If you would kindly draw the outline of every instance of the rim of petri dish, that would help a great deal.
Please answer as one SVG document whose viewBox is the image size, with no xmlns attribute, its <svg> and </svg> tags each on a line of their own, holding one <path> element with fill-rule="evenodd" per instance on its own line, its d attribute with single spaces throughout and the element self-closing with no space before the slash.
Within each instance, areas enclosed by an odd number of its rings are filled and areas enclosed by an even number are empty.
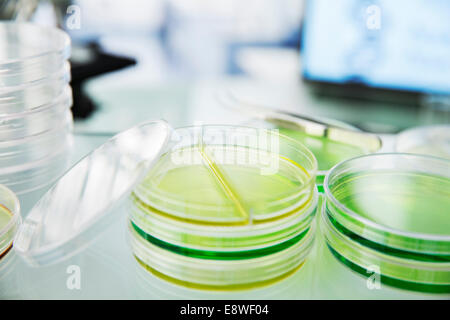
<svg viewBox="0 0 450 320">
<path fill-rule="evenodd" d="M 68 109 L 63 116 L 64 116 L 59 123 L 55 126 L 47 130 L 29 135 L 24 137 L 20 137 L 15 139 L 5 140 L 0 140 L 0 149 L 5 148 L 14 147 L 14 146 L 18 147 L 22 146 L 27 143 L 31 145 L 39 143 L 40 144 L 45 142 L 50 139 L 63 133 L 71 133 L 73 126 L 73 120 L 72 115 L 69 109 Z"/>
<path fill-rule="evenodd" d="M 9 94 L 16 94 L 25 91 L 30 88 L 36 88 L 34 87 L 45 85 L 51 82 L 67 83 L 68 84 L 71 80 L 71 70 L 69 61 L 64 61 L 62 67 L 48 75 L 42 78 L 34 79 L 12 85 L 0 86 L 0 95 L 5 96 Z"/>
<path fill-rule="evenodd" d="M 14 64 L 19 64 L 19 70 L 20 68 L 20 64 L 25 61 L 38 59 L 49 54 L 55 54 L 60 55 L 62 60 L 67 59 L 70 54 L 70 50 L 71 42 L 69 36 L 63 31 L 57 28 L 37 25 L 30 23 L 19 23 L 12 21 L 6 21 L 4 22 L 0 22 L 0 33 L 16 34 L 21 31 L 35 36 L 30 38 L 41 39 L 44 37 L 48 40 L 47 42 L 52 44 L 52 47 L 48 49 L 36 50 L 40 52 L 17 58 L 18 57 L 11 57 L 0 62 L 0 69 L 6 65 L 10 69 L 14 68 Z M 13 41 L 10 38 L 9 41 Z"/>
<path fill-rule="evenodd" d="M 20 171 L 1 173 L 0 178 L 1 182 L 8 185 L 10 189 L 14 190 L 16 195 L 20 196 L 22 195 L 50 185 L 56 181 L 66 170 L 69 164 L 71 153 L 72 141 L 71 137 L 68 137 L 66 145 L 55 153 L 50 154 L 43 159 L 34 162 L 29 166 L 20 168 Z"/>
<path fill-rule="evenodd" d="M 203 130 L 207 129 L 218 130 L 253 130 L 261 130 L 269 134 L 277 136 L 285 141 L 290 145 L 294 146 L 296 151 L 308 161 L 309 161 L 307 168 L 302 164 L 297 164 L 306 174 L 307 178 L 300 189 L 295 191 L 295 193 L 291 192 L 287 194 L 281 194 L 276 201 L 281 201 L 296 194 L 304 193 L 309 188 L 313 189 L 315 182 L 315 177 L 317 170 L 317 160 L 310 150 L 301 143 L 292 138 L 270 130 L 270 129 L 257 128 L 237 125 L 207 125 L 203 126 L 186 126 L 175 129 L 172 134 L 176 134 L 182 130 L 187 130 L 192 133 L 196 130 Z M 200 203 L 187 203 L 186 201 L 178 200 L 172 193 L 158 190 L 157 195 L 160 197 L 164 197 L 179 206 L 197 208 L 204 205 Z M 140 189 L 139 186 L 133 191 L 140 201 L 158 210 L 165 212 L 164 208 L 155 205 L 146 199 L 145 195 L 150 193 L 146 190 Z M 176 219 L 179 218 L 183 219 L 184 215 L 179 216 L 177 212 L 170 210 L 166 213 Z M 164 154 L 169 154 L 178 149 L 174 149 L 169 146 L 169 147 Z M 282 213 L 270 219 L 277 219 L 278 216 L 283 217 L 286 213 Z M 193 143 L 186 146 L 188 148 L 197 146 L 198 145 Z M 209 144 L 216 146 L 226 146 L 228 145 L 219 143 L 217 144 Z M 188 219 L 194 224 L 203 222 L 194 220 Z M 308 201 L 312 199 L 313 195 L 313 191 L 312 191 Z M 289 211 L 296 210 L 292 206 Z M 205 209 L 209 206 L 205 204 Z M 173 142 L 172 138 L 169 145 Z M 295 163 L 294 159 L 289 161 L 291 161 Z M 262 224 L 265 219 L 261 220 Z"/>
<path fill-rule="evenodd" d="M 73 101 L 72 95 L 72 91 L 71 86 L 67 85 L 63 88 L 62 92 L 51 101 L 37 106 L 29 109 L 24 109 L 19 112 L 3 114 L 0 113 L 0 121 L 5 121 L 10 120 L 21 119 L 26 120 L 28 116 L 31 116 L 37 114 L 42 114 L 47 111 L 51 111 L 52 108 L 56 110 L 61 108 L 62 110 L 69 109 Z M 2 107 L 0 102 L 0 109 Z M 2 126 L 0 123 L 0 127 Z"/>
<path fill-rule="evenodd" d="M 449 293 L 450 287 L 449 283 L 444 280 L 450 264 L 448 261 L 442 261 L 438 263 L 431 261 L 416 260 L 409 257 L 400 257 L 366 246 L 340 231 L 333 223 L 322 207 L 320 215 L 320 228 L 325 238 L 326 244 L 332 255 L 341 263 L 348 267 L 353 271 L 361 275 L 366 278 L 370 275 L 367 271 L 370 266 L 376 265 L 382 268 L 383 272 L 380 275 L 381 282 L 394 287 L 402 289 L 431 293 Z M 415 274 L 411 274 L 411 269 L 415 270 Z"/>
<path fill-rule="evenodd" d="M 4 185 L 0 184 L 0 204 L 4 206 L 11 214 L 11 218 L 8 222 L 0 231 L 0 245 L 3 245 L 0 248 L 0 259 L 9 251 L 10 247 L 9 243 L 13 244 L 12 243 L 15 233 L 14 229 L 19 225 L 21 220 L 20 213 L 20 203 L 18 198 L 14 192 L 10 189 Z M 9 202 L 6 205 L 5 202 Z"/>
<path fill-rule="evenodd" d="M 359 133 L 363 133 L 364 132 L 355 126 L 340 120 L 337 120 L 325 117 L 311 117 L 317 120 L 336 127 L 345 129 L 352 130 Z M 251 119 L 253 120 L 243 123 L 246 124 L 253 124 L 251 123 L 260 124 L 264 124 L 268 126 L 272 126 L 276 129 L 277 125 L 269 122 L 270 121 L 259 119 Z M 322 184 L 325 176 L 332 168 L 322 170 L 318 168 L 316 174 L 317 180 L 322 180 L 320 184 Z M 367 155 L 374 152 L 366 152 L 366 151 L 360 156 Z M 272 128 L 266 127 L 263 128 L 269 130 Z M 312 136 L 310 137 L 317 138 L 321 137 Z M 282 135 L 286 136 L 286 134 L 280 133 Z M 293 128 L 289 130 L 295 131 Z M 285 129 L 290 129 L 288 128 L 282 128 Z M 296 140 L 293 137 L 292 139 Z M 287 137 L 292 138 L 290 137 L 290 136 Z M 353 144 L 348 144 L 351 145 Z"/>
<path fill-rule="evenodd" d="M 269 254 L 247 259 L 237 259 L 225 260 L 205 259 L 181 255 L 156 246 L 137 235 L 133 229 L 129 229 L 129 239 L 134 255 L 151 268 L 156 270 L 168 281 L 167 276 L 172 279 L 184 280 L 182 282 L 188 282 L 196 287 L 206 285 L 209 289 L 212 284 L 217 288 L 230 288 L 241 289 L 241 286 L 251 283 L 255 284 L 259 283 L 262 284 L 271 279 L 276 280 L 280 275 L 289 274 L 289 270 L 296 270 L 307 258 L 314 243 L 315 227 L 313 224 L 303 238 L 298 242 L 287 248 Z M 233 277 L 229 277 L 230 274 L 236 275 Z"/>
<path fill-rule="evenodd" d="M 302 236 L 300 235 L 310 228 L 318 207 L 318 194 L 315 189 L 314 196 L 311 202 L 294 214 L 268 222 L 258 224 L 229 226 L 212 226 L 183 222 L 157 215 L 152 220 L 152 225 L 145 224 L 149 218 L 144 217 L 150 213 L 144 212 L 141 213 L 141 208 L 133 207 L 130 218 L 131 223 L 135 228 L 138 233 L 148 241 L 161 244 L 166 247 L 182 249 L 181 251 L 197 251 L 208 252 L 235 253 L 243 251 L 255 251 L 278 245 L 279 248 L 284 243 L 291 243 Z"/>
<path fill-rule="evenodd" d="M 429 242 L 441 242 L 447 246 L 450 241 L 450 235 L 442 234 L 434 234 L 419 232 L 407 231 L 383 225 L 362 216 L 358 213 L 348 208 L 335 197 L 330 189 L 330 177 L 340 174 L 339 170 L 344 167 L 353 162 L 362 161 L 365 159 L 384 158 L 391 157 L 416 160 L 428 162 L 439 162 L 450 168 L 450 161 L 442 158 L 425 155 L 421 155 L 404 153 L 378 153 L 376 154 L 364 155 L 344 161 L 334 166 L 326 177 L 324 183 L 324 189 L 327 201 L 331 201 L 331 203 L 344 213 L 338 221 L 341 225 L 341 221 L 349 222 L 344 227 L 354 226 L 353 220 L 364 226 L 364 234 L 356 233 L 372 241 L 388 246 L 397 247 L 401 249 L 405 249 L 404 245 L 411 241 L 422 242 L 418 249 L 426 249 Z M 436 247 L 431 243 L 429 247 Z M 365 168 L 365 170 L 370 170 L 370 168 Z M 333 218 L 337 217 L 333 213 Z M 388 238 L 389 242 L 384 241 Z M 344 172 L 348 173 L 349 169 Z M 349 230 L 353 232 L 356 230 Z M 398 238 L 391 238 L 393 236 Z"/>
</svg>

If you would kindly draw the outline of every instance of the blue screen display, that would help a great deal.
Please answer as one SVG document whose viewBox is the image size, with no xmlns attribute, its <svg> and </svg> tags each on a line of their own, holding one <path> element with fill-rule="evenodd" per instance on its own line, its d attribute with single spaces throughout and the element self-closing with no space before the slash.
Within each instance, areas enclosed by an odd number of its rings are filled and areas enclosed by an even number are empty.
<svg viewBox="0 0 450 320">
<path fill-rule="evenodd" d="M 354 0 L 309 0 L 306 4 L 302 43 L 302 68 L 304 78 L 309 80 L 336 83 L 358 83 L 372 87 L 428 93 L 450 94 L 450 0 L 380 0 L 376 1 Z"/>
</svg>

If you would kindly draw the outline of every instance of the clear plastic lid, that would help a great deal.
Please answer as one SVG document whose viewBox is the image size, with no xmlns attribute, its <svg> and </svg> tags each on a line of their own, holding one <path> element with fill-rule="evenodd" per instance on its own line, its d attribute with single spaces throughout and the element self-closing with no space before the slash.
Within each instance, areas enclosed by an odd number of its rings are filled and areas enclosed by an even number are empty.
<svg viewBox="0 0 450 320">
<path fill-rule="evenodd" d="M 4 140 L 0 140 L 0 169 L 0 175 L 11 173 L 17 173 L 35 166 L 35 164 L 40 162 L 51 155 L 60 152 L 67 145 L 67 141 L 72 132 L 73 124 L 72 115 L 68 109 L 65 115 L 64 113 L 56 126 L 41 133 L 27 136 L 23 138 Z"/>
<path fill-rule="evenodd" d="M 29 92 L 37 89 L 40 90 L 44 86 L 53 86 L 58 90 L 57 86 L 63 84 L 68 84 L 71 80 L 71 72 L 70 63 L 64 60 L 60 67 L 49 73 L 38 78 L 34 79 L 29 79 L 25 77 L 19 77 L 15 83 L 1 84 L 0 82 L 0 96 L 2 100 L 2 104 L 6 101 L 19 97 L 20 98 L 25 98 L 29 96 Z M 1 79 L 6 77 L 2 75 Z"/>
<path fill-rule="evenodd" d="M 16 108 L 17 113 L 4 115 L 0 114 L 0 142 L 8 141 L 20 139 L 50 131 L 61 126 L 61 124 L 70 114 L 70 120 L 72 117 L 70 109 L 72 105 L 72 91 L 69 85 L 66 85 L 63 91 L 59 95 L 54 97 L 50 103 L 44 104 L 32 109 L 25 109 L 33 104 L 30 103 L 11 104 L 4 109 L 0 101 L 0 110 Z"/>
<path fill-rule="evenodd" d="M 0 87 L 5 86 L 11 86 L 44 78 L 62 68 L 66 60 L 70 55 L 70 38 L 65 32 L 56 28 L 40 26 L 29 23 L 5 22 L 0 22 L 0 73 L 2 76 L 0 79 Z"/>
<path fill-rule="evenodd" d="M 154 160 L 159 157 L 168 140 L 170 128 L 165 121 L 150 121 L 125 131 L 115 136 L 84 158 L 69 170 L 43 197 L 30 212 L 21 226 L 14 242 L 15 250 L 29 262 L 35 265 L 46 265 L 60 261 L 75 254 L 87 246 L 101 230 L 114 220 L 116 211 L 112 209 L 124 196 L 128 195 L 133 188 L 144 176 L 151 166 Z"/>
</svg>

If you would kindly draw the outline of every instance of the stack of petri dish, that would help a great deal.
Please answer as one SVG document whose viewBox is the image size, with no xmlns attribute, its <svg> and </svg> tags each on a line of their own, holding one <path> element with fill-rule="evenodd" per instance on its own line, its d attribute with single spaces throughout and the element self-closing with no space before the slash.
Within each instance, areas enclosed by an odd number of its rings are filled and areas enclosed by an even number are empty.
<svg viewBox="0 0 450 320">
<path fill-rule="evenodd" d="M 73 122 L 71 113 L 72 95 L 69 83 L 70 77 L 70 68 L 67 60 L 70 54 L 70 40 L 67 34 L 55 28 L 39 26 L 27 23 L 1 22 L 0 27 L 0 184 L 4 184 L 16 193 L 19 197 L 48 185 L 58 177 L 66 168 L 71 141 L 71 133 Z"/>
<path fill-rule="evenodd" d="M 433 157 L 408 154 L 374 154 L 345 161 L 334 167 L 325 179 L 325 191 L 326 199 L 321 221 L 321 227 L 329 252 L 349 269 L 368 277 L 375 274 L 382 283 L 395 287 L 415 291 L 450 294 L 450 161 Z M 345 288 L 344 283 L 357 283 L 350 272 L 338 276 L 338 267 L 333 269 L 329 280 L 323 271 L 323 278 L 335 283 L 338 288 Z"/>
<path fill-rule="evenodd" d="M 131 243 L 135 257 L 140 265 L 155 275 L 174 283 L 193 288 L 227 290 L 258 287 L 284 278 L 293 273 L 303 265 L 314 243 L 314 217 L 318 203 L 318 193 L 315 187 L 315 178 L 317 163 L 312 153 L 301 144 L 290 138 L 269 130 L 228 126 L 185 127 L 174 130 L 168 147 L 142 182 L 135 189 L 131 197 L 131 210 L 129 227 Z"/>
</svg>

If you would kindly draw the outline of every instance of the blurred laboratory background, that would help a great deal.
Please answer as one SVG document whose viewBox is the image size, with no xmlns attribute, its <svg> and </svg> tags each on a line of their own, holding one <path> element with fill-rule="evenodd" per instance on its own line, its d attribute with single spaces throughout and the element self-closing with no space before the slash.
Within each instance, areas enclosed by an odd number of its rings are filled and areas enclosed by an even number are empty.
<svg viewBox="0 0 450 320">
<path fill-rule="evenodd" d="M 40 24 L 58 26 L 68 32 L 72 40 L 72 84 L 74 98 L 75 134 L 113 134 L 145 119 L 166 119 L 174 127 L 196 123 L 241 123 L 246 121 L 244 114 L 224 108 L 217 97 L 224 91 L 232 92 L 236 100 L 317 117 L 324 117 L 344 121 L 362 130 L 379 133 L 397 133 L 411 127 L 450 123 L 450 3 L 445 0 L 422 1 L 418 0 L 341 0 L 337 1 L 315 0 L 94 0 L 1 0 L 0 5 L 0 18 L 31 21 Z"/>
</svg>

